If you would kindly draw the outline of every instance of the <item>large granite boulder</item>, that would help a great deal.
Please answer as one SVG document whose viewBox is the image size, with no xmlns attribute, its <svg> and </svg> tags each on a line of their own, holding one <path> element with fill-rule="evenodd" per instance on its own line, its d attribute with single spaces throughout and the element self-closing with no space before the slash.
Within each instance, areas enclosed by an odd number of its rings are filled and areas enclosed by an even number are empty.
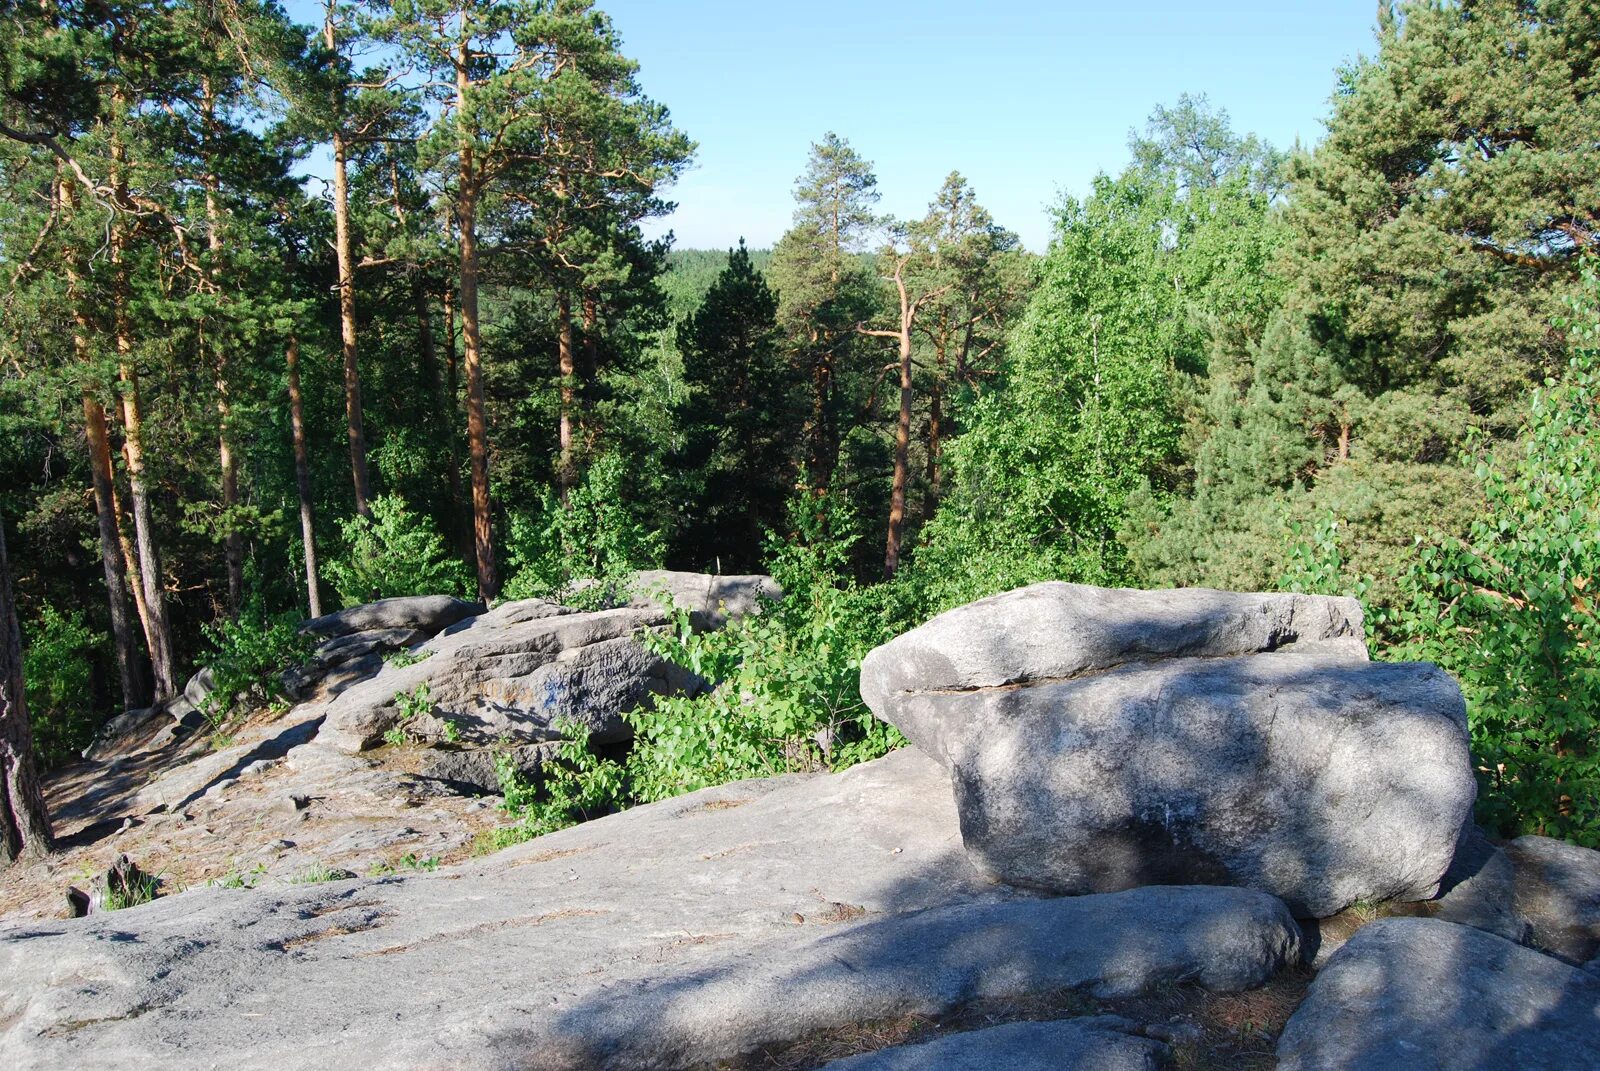
<svg viewBox="0 0 1600 1071">
<path fill-rule="evenodd" d="M 1379 920 L 1362 928 L 1323 968 L 1281 1036 L 1277 1050 L 1279 1071 L 1510 1071 L 1593 1071 L 1600 1068 L 1600 978 L 1487 932 L 1432 919 L 1396 918 Z"/>
<path fill-rule="evenodd" d="M 1151 884 L 1236 884 L 1272 892 L 1302 917 L 1327 916 L 1358 900 L 1424 899 L 1435 893 L 1475 797 L 1463 702 L 1457 684 L 1432 665 L 1371 663 L 1362 644 L 1360 608 L 1353 600 L 1303 595 L 1240 594 L 1193 589 L 1145 593 L 1049 582 L 990 598 L 939 616 L 872 652 L 862 664 L 862 695 L 873 711 L 950 768 L 966 846 L 981 869 L 1006 882 L 1064 893 L 1103 892 Z"/>
<path fill-rule="evenodd" d="M 942 1016 L 973 1002 L 1054 1001 L 1067 989 L 1113 998 L 1183 981 L 1229 992 L 1255 987 L 1300 958 L 1298 929 L 1281 903 L 1258 891 L 1224 888 L 1152 888 L 1099 896 L 1047 899 L 984 880 L 963 854 L 942 768 L 908 749 L 837 775 L 800 775 L 727 785 L 621 813 L 432 873 L 246 889 L 194 888 L 138 908 L 83 919 L 0 925 L 0 1067 L 22 1071 L 47 1068 L 420 1068 L 661 1069 L 716 1066 L 722 1060 L 901 1015 Z"/>
<path fill-rule="evenodd" d="M 669 601 L 676 608 L 688 610 L 696 629 L 708 630 L 722 627 L 728 620 L 757 612 L 764 606 L 782 599 L 782 589 L 772 577 L 763 575 L 718 575 L 659 570 L 643 570 L 635 574 L 629 605 L 638 608 L 661 605 Z"/>
</svg>

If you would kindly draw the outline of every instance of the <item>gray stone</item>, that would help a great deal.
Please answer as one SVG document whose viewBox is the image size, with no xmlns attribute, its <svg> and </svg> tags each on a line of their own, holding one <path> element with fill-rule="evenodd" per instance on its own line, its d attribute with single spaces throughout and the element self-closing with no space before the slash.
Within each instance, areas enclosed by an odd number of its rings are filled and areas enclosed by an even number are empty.
<svg viewBox="0 0 1600 1071">
<path fill-rule="evenodd" d="M 306 622 L 301 626 L 302 631 L 326 637 L 338 637 L 366 631 L 395 629 L 414 630 L 431 636 L 460 621 L 484 612 L 484 605 L 443 595 L 428 595 L 384 599 L 334 612 Z"/>
<path fill-rule="evenodd" d="M 1432 919 L 1398 918 L 1377 920 L 1363 928 L 1328 963 L 1285 1028 L 1277 1048 L 1279 1071 L 1590 1071 L 1600 1067 L 1600 980 L 1553 958 L 1485 932 Z"/>
<path fill-rule="evenodd" d="M 284 671 L 281 678 L 287 693 L 295 697 L 305 696 L 315 685 L 332 686 L 340 690 L 359 680 L 376 674 L 382 667 L 384 655 L 410 647 L 428 638 L 431 633 L 412 628 L 381 628 L 333 636 L 320 644 L 305 662 Z"/>
<path fill-rule="evenodd" d="M 1600 954 L 1600 852 L 1546 837 L 1524 836 L 1507 845 L 1505 851 L 1516 871 L 1515 907 L 1517 915 L 1528 923 L 1530 944 L 1570 963 L 1579 965 Z"/>
<path fill-rule="evenodd" d="M 834 1061 L 825 1065 L 826 1071 L 1060 1071 L 1065 1068 L 1086 1071 L 1153 1071 L 1162 1066 L 1165 1047 L 1157 1041 L 1133 1036 L 1119 1028 L 1125 1021 L 1109 1017 L 1090 1017 L 1081 1019 L 1014 1023 L 949 1035 L 921 1044 L 899 1046 Z"/>
<path fill-rule="evenodd" d="M 319 739 L 352 753 L 378 744 L 401 717 L 396 697 L 427 684 L 433 717 L 409 728 L 425 735 L 442 735 L 447 720 L 461 737 L 471 743 L 537 742 L 558 738 L 560 723 L 574 721 L 601 743 L 627 740 L 632 731 L 621 716 L 656 695 L 701 687 L 697 679 L 650 652 L 633 637 L 641 630 L 663 625 L 666 617 L 660 610 L 625 608 L 585 613 L 568 610 L 536 599 L 502 605 L 491 612 L 464 620 L 414 650 L 422 660 L 406 666 L 386 665 L 376 676 L 346 688 L 331 703 Z"/>
<path fill-rule="evenodd" d="M 1433 916 L 1441 920 L 1480 929 L 1521 944 L 1529 943 L 1529 925 L 1516 911 L 1517 872 L 1508 855 L 1490 842 L 1480 829 L 1471 826 L 1462 836 L 1451 865 L 1441 881 L 1441 893 L 1434 906 Z"/>
<path fill-rule="evenodd" d="M 673 607 L 689 610 L 694 627 L 701 630 L 721 628 L 729 619 L 745 616 L 781 599 L 783 589 L 768 575 L 714 575 L 663 570 L 644 570 L 636 574 L 633 585 L 633 597 L 629 604 L 639 609 L 663 604 L 662 594 L 669 597 Z"/>
<path fill-rule="evenodd" d="M 950 767 L 966 845 L 980 868 L 1002 881 L 1064 893 L 1104 892 L 1150 884 L 1238 884 L 1280 895 L 1300 917 L 1329 915 L 1358 900 L 1416 900 L 1434 896 L 1475 796 L 1462 695 L 1448 675 L 1428 664 L 1371 664 L 1358 641 L 1359 611 L 1351 600 L 1194 591 L 1132 592 L 1043 583 L 950 612 L 872 652 L 863 663 L 862 694 L 875 713 Z"/>
<path fill-rule="evenodd" d="M 1072 678 L 1126 664 L 1182 657 L 1216 657 L 1295 648 L 1332 648 L 1356 660 L 1366 660 L 1360 605 L 1352 599 L 1292 594 L 1249 594 L 1196 589 L 1149 591 L 1048 582 L 983 599 L 940 615 L 868 654 L 862 664 L 862 696 L 875 713 L 896 725 L 915 745 L 936 756 L 945 755 L 945 735 L 961 731 L 930 710 L 922 716 L 901 707 L 900 696 L 942 691 L 965 691 Z"/>
<path fill-rule="evenodd" d="M 434 1067 L 695 1068 L 889 1015 L 942 1015 L 972 1000 L 1038 998 L 1071 987 L 1110 997 L 1181 979 L 1231 991 L 1256 986 L 1299 957 L 1297 929 L 1281 903 L 1256 891 L 1220 888 L 1149 888 L 1117 894 L 1050 900 L 989 882 L 972 870 L 961 847 L 943 769 L 909 749 L 837 775 L 803 775 L 727 785 L 617 814 L 439 871 L 306 886 L 265 883 L 253 890 L 197 888 L 107 917 L 0 926 L 0 1066 L 17 1071 L 87 1065 L 127 1068 Z"/>
<path fill-rule="evenodd" d="M 102 760 L 115 751 L 128 735 L 146 727 L 154 716 L 160 712 L 160 708 L 152 706 L 130 710 L 109 720 L 96 732 L 93 742 L 82 752 L 82 757 L 94 761 Z"/>
<path fill-rule="evenodd" d="M 447 782 L 454 787 L 486 794 L 498 794 L 500 790 L 496 761 L 499 754 L 508 755 L 519 774 L 531 781 L 536 780 L 545 762 L 554 756 L 560 744 L 535 744 L 503 749 L 489 748 L 441 749 L 432 751 L 423 762 L 420 771 L 423 777 Z"/>
</svg>

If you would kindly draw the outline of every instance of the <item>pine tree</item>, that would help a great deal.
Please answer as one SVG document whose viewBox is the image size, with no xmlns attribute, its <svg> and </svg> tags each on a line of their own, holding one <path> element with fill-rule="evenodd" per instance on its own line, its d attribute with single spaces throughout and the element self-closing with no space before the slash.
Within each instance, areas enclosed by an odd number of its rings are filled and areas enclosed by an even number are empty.
<svg viewBox="0 0 1600 1071">
<path fill-rule="evenodd" d="M 681 407 L 687 442 L 681 464 L 697 478 L 697 504 L 682 543 L 698 568 L 720 563 L 724 572 L 751 571 L 759 568 L 764 530 L 781 530 L 787 502 L 796 487 L 798 457 L 794 454 L 804 422 L 802 384 L 780 349 L 776 325 L 777 301 L 741 240 L 694 315 L 679 326 L 678 341 L 690 394 Z"/>
</svg>

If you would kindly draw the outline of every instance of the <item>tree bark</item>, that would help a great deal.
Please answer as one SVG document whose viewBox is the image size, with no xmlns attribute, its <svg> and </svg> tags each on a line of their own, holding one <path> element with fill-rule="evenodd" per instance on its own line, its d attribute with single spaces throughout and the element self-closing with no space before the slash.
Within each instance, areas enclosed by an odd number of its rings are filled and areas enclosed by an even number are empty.
<svg viewBox="0 0 1600 1071">
<path fill-rule="evenodd" d="M 348 440 L 356 508 L 363 517 L 371 517 L 370 488 L 363 423 L 363 409 L 360 374 L 358 365 L 354 266 L 346 167 L 347 147 L 343 130 L 337 127 L 332 135 L 334 219 L 342 354 Z M 324 43 L 330 51 L 338 51 L 334 0 L 328 0 L 324 24 Z M 340 124 L 344 121 L 343 92 L 335 88 L 335 121 Z"/>
<path fill-rule="evenodd" d="M 121 545 L 106 413 L 86 382 L 80 392 L 104 578 L 107 591 L 109 616 L 124 711 L 143 705 L 144 691 L 142 670 L 128 612 L 129 594 L 125 559 Z M 91 361 L 91 337 L 93 326 L 84 305 L 87 296 L 77 291 L 83 281 L 75 252 L 67 250 L 65 272 L 73 302 L 73 352 L 78 368 L 86 370 Z"/>
<path fill-rule="evenodd" d="M 35 766 L 31 732 L 25 699 L 19 628 L 11 584 L 3 524 L 0 520 L 0 871 L 20 859 L 38 858 L 53 849 L 52 828 Z"/>
<path fill-rule="evenodd" d="M 470 142 L 464 139 L 459 150 L 459 180 L 457 192 L 460 274 L 459 284 L 464 356 L 467 375 L 468 432 L 472 487 L 474 544 L 479 594 L 486 602 L 499 594 L 492 538 L 486 408 L 479 315 L 479 262 L 476 227 L 476 213 L 479 190 L 474 150 Z M 466 111 L 470 86 L 469 73 L 472 56 L 467 40 L 463 36 L 456 62 L 456 106 L 459 114 Z"/>
<path fill-rule="evenodd" d="M 573 382 L 575 371 L 573 330 L 571 300 L 567 291 L 561 290 L 557 298 L 558 326 L 558 370 L 560 378 L 559 393 L 560 404 L 558 436 L 559 452 L 557 468 L 557 484 L 562 502 L 566 503 L 575 480 L 572 452 L 573 440 L 572 430 Z"/>
<path fill-rule="evenodd" d="M 117 509 L 113 491 L 113 474 L 106 415 L 104 409 L 90 391 L 86 389 L 81 393 L 103 570 L 107 590 L 110 621 L 124 709 L 129 710 L 143 705 L 144 695 L 143 675 L 128 609 L 129 589 L 122 547 L 119 538 Z"/>
<path fill-rule="evenodd" d="M 459 376 L 456 343 L 456 317 L 452 291 L 447 285 L 442 294 L 445 360 L 445 398 L 442 410 L 447 424 L 447 446 L 448 484 L 455 539 L 459 551 L 469 558 L 473 553 L 473 539 L 472 526 L 465 522 L 468 513 L 463 507 L 456 424 L 459 402 Z"/>
<path fill-rule="evenodd" d="M 138 374 L 133 352 L 132 330 L 129 316 L 130 286 L 125 258 L 126 223 L 119 217 L 110 224 L 110 243 L 113 278 L 112 293 L 114 345 L 118 360 L 124 433 L 124 454 L 128 475 L 141 582 L 144 597 L 148 645 L 154 680 L 154 701 L 161 702 L 177 692 L 170 624 L 165 601 L 160 553 L 151 513 L 144 452 L 142 403 Z M 119 141 L 112 142 L 113 180 L 120 193 L 123 183 L 124 150 Z"/>
<path fill-rule="evenodd" d="M 286 345 L 286 356 L 293 448 L 304 552 L 304 566 L 309 616 L 314 618 L 322 616 L 314 532 L 314 510 L 299 368 L 299 343 L 297 335 L 291 334 Z"/>
</svg>

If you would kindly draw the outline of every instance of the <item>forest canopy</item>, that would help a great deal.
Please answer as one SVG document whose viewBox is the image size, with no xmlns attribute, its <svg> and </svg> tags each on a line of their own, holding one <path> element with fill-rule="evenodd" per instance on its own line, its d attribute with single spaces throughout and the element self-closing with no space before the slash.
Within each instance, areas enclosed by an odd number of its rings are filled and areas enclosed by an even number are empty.
<svg viewBox="0 0 1600 1071">
<path fill-rule="evenodd" d="M 1383 652 L 1440 661 L 1467 689 L 1488 822 L 1600 843 L 1592 581 L 1600 538 L 1600 485 L 1593 476 L 1600 199 L 1600 10 L 1579 0 L 1414 0 L 1381 6 L 1372 53 L 1331 74 L 1325 136 L 1314 146 L 1269 146 L 1199 94 L 1159 103 L 1129 139 L 1129 164 L 1056 204 L 1049 249 L 1032 255 L 954 169 L 911 219 L 884 216 L 869 147 L 822 129 L 795 184 L 793 224 L 770 249 L 692 250 L 650 237 L 697 145 L 649 90 L 609 16 L 586 0 L 327 0 L 318 25 L 298 25 L 272 0 L 86 3 L 0 4 L 0 501 L 21 624 L 32 730 L 45 765 L 67 763 L 108 717 L 170 697 L 197 666 L 268 649 L 298 619 L 379 597 L 426 592 L 495 599 L 570 596 L 577 581 L 619 579 L 642 567 L 777 573 L 793 599 L 760 639 L 727 640 L 716 657 L 772 701 L 718 717 L 812 710 L 769 741 L 842 724 L 855 663 L 869 647 L 945 608 L 1037 580 L 1355 593 Z M 692 764 L 652 767 L 649 795 L 705 780 Z M 303 181 L 310 158 L 329 159 L 327 186 Z M 890 742 L 859 728 L 850 756 Z"/>
</svg>

